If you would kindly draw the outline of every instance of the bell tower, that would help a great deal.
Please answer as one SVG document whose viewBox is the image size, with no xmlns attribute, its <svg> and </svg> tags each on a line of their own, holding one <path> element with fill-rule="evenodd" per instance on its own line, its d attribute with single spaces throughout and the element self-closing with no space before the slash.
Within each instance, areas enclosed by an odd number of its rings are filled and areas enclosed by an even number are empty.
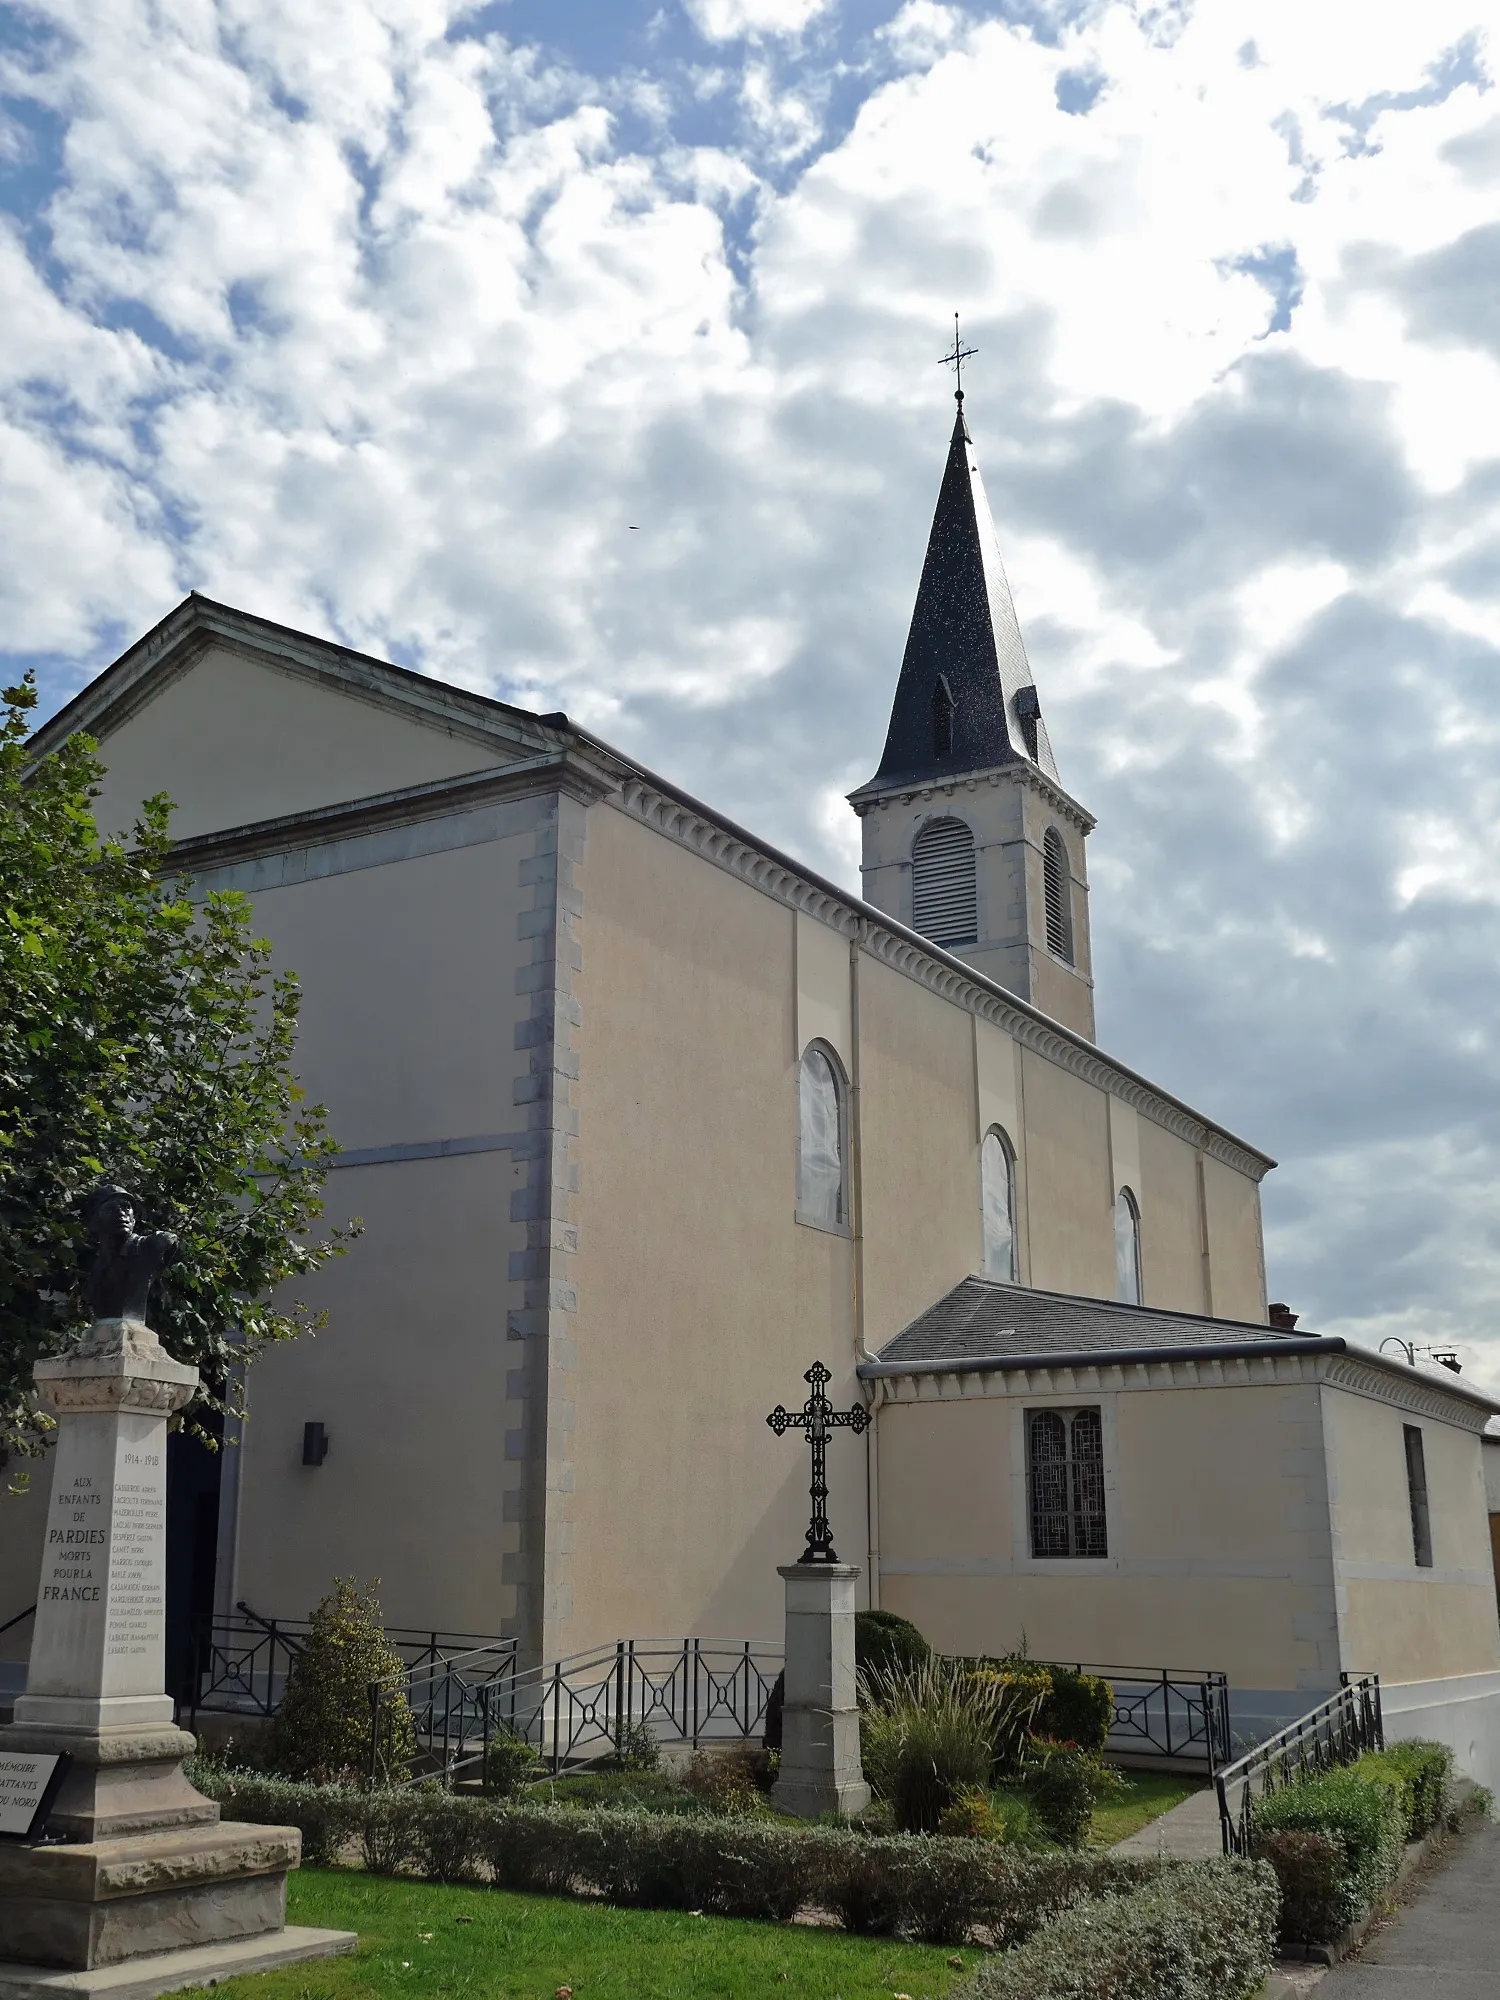
<svg viewBox="0 0 1500 2000">
<path fill-rule="evenodd" d="M 849 800 L 862 822 L 862 873 L 865 899 L 1090 1040 L 1094 1029 L 1085 842 L 1095 822 L 1060 783 L 966 422 L 962 386 L 956 391 L 957 411 L 879 769 Z"/>
</svg>

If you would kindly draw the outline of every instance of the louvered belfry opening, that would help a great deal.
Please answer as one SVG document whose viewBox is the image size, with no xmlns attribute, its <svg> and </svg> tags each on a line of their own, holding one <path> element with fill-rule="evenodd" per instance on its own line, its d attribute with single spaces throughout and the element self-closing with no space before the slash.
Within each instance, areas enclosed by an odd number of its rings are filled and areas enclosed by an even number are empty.
<svg viewBox="0 0 1500 2000">
<path fill-rule="evenodd" d="M 926 825 L 917 837 L 912 849 L 913 927 L 936 944 L 949 947 L 974 944 L 978 939 L 976 854 L 972 831 L 957 819 L 942 819 Z"/>
<path fill-rule="evenodd" d="M 1044 836 L 1043 851 L 1045 918 L 1048 950 L 1070 965 L 1073 961 L 1071 914 L 1069 906 L 1069 869 L 1066 851 L 1061 837 L 1055 828 L 1049 828 Z"/>
</svg>

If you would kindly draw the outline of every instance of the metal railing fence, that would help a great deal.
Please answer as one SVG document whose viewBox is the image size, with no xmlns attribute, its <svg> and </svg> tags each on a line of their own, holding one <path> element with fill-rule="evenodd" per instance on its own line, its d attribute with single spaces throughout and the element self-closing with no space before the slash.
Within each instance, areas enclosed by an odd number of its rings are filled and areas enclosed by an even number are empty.
<svg viewBox="0 0 1500 2000">
<path fill-rule="evenodd" d="M 242 1600 L 231 1617 L 204 1617 L 195 1622 L 190 1709 L 194 1718 L 199 1712 L 229 1713 L 270 1718 L 277 1712 L 291 1667 L 306 1643 L 311 1621 L 264 1618 Z M 384 1636 L 403 1661 L 403 1674 L 425 1676 L 435 1684 L 449 1661 L 460 1658 L 477 1663 L 482 1658 L 493 1662 L 496 1674 L 514 1673 L 518 1642 L 511 1638 L 388 1627 Z"/>
<path fill-rule="evenodd" d="M 1109 1683 L 1114 1697 L 1114 1714 L 1105 1750 L 1118 1756 L 1149 1755 L 1180 1760 L 1204 1760 L 1211 1774 L 1228 1760 L 1232 1746 L 1227 1676 L 1223 1672 L 1052 1661 L 1034 1663 L 1101 1677 Z"/>
<path fill-rule="evenodd" d="M 782 1663 L 781 1649 L 761 1642 L 687 1638 L 678 1640 L 624 1640 L 523 1672 L 493 1673 L 479 1656 L 459 1656 L 371 1684 L 371 1781 L 378 1781 L 390 1728 L 387 1707 L 403 1691 L 417 1720 L 417 1740 L 429 1778 L 435 1771 L 446 1783 L 487 1777 L 493 1747 L 500 1736 L 527 1744 L 553 1774 L 628 1754 L 632 1732 L 648 1728 L 656 1742 L 691 1748 L 756 1739 L 763 1729 L 767 1703 Z"/>
<path fill-rule="evenodd" d="M 1364 1752 L 1385 1747 L 1379 1675 L 1343 1676 L 1341 1688 L 1292 1724 L 1273 1735 L 1233 1763 L 1214 1773 L 1225 1855 L 1246 1855 L 1251 1848 L 1255 1801 L 1298 1781 L 1355 1761 Z"/>
</svg>

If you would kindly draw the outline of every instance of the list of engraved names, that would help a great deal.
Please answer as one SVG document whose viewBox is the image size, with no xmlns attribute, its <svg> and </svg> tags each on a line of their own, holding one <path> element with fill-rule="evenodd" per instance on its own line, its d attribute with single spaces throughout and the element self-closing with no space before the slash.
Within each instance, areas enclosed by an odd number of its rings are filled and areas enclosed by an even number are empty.
<svg viewBox="0 0 1500 2000">
<path fill-rule="evenodd" d="M 112 1541 L 109 1552 L 108 1620 L 105 1643 L 105 1656 L 134 1659 L 152 1655 L 160 1646 L 164 1622 L 164 1485 L 162 1452 L 124 1452 L 115 1491 Z"/>
</svg>

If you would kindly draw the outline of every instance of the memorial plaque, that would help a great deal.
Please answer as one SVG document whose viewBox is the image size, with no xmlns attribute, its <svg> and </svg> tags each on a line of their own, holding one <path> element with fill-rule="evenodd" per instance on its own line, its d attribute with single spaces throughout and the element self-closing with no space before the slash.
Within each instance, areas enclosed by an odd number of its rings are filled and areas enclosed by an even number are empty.
<svg viewBox="0 0 1500 2000">
<path fill-rule="evenodd" d="M 39 1839 L 70 1760 L 66 1755 L 0 1751 L 0 1838 L 27 1841 Z"/>
</svg>

